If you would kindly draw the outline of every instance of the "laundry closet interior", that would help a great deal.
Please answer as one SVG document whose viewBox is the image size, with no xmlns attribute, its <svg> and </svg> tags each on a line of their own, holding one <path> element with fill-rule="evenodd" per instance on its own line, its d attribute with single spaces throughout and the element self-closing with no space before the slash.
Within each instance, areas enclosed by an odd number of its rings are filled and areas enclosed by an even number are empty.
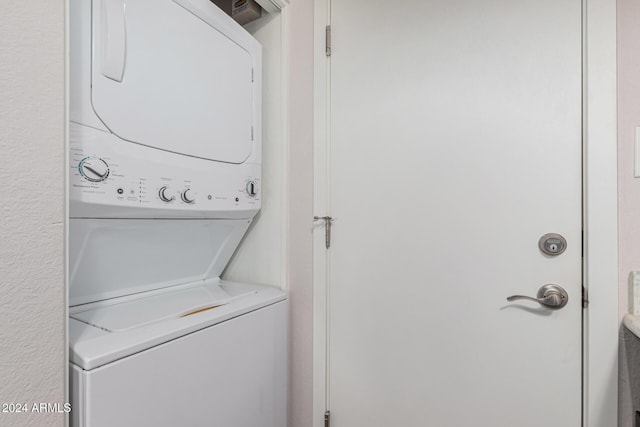
<svg viewBox="0 0 640 427">
<path fill-rule="evenodd" d="M 208 0 L 132 1 L 116 0 L 72 1 L 70 7 L 69 220 L 69 331 L 71 426 L 82 427 L 123 425 L 210 425 L 211 420 L 226 426 L 284 426 L 286 421 L 287 363 L 287 306 L 282 270 L 280 187 L 277 159 L 281 154 L 280 113 L 281 97 L 262 94 L 281 94 L 279 75 L 279 11 L 286 3 L 268 3 L 267 10 L 252 2 L 239 2 L 258 11 L 255 32 L 266 31 L 262 44 L 230 16 Z M 262 171 L 263 147 L 270 167 Z"/>
</svg>

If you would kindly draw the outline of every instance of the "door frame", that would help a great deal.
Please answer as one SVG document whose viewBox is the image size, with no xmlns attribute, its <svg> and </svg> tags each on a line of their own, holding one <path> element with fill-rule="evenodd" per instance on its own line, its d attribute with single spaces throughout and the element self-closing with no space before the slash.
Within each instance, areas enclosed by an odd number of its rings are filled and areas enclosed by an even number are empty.
<svg viewBox="0 0 640 427">
<path fill-rule="evenodd" d="M 581 0 L 583 7 L 583 205 L 584 249 L 583 286 L 587 290 L 590 303 L 583 316 L 583 427 L 598 427 L 617 424 L 618 342 L 619 317 L 618 310 L 617 159 L 616 68 L 616 0 Z M 329 84 L 331 60 L 325 55 L 325 27 L 330 24 L 331 0 L 314 0 L 314 216 L 331 215 L 331 207 L 327 205 L 328 186 L 330 110 Z M 326 256 L 324 228 L 322 223 L 316 221 L 313 233 L 313 427 L 323 427 L 327 396 L 325 378 L 328 366 L 328 334 L 329 330 L 327 274 L 331 267 Z"/>
</svg>

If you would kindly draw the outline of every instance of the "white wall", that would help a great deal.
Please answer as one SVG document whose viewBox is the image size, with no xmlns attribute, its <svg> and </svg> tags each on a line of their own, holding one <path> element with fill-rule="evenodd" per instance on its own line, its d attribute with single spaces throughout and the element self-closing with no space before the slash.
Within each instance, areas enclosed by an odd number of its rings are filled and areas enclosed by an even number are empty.
<svg viewBox="0 0 640 427">
<path fill-rule="evenodd" d="M 0 23 L 0 181 L 3 185 L 0 222 L 0 349 L 0 404 L 13 402 L 31 404 L 40 402 L 61 404 L 65 402 L 66 364 L 66 314 L 64 238 L 65 220 L 64 202 L 65 168 L 64 72 L 65 66 L 64 33 L 64 1 L 3 1 Z M 29 413 L 23 414 L 0 413 L 0 426 L 64 426 L 64 416 L 57 413 Z"/>
<path fill-rule="evenodd" d="M 637 76 L 640 71 L 640 54 L 638 50 L 638 41 L 640 37 L 640 5 L 637 1 L 625 0 L 618 0 L 618 160 L 619 250 L 619 262 L 620 318 L 629 311 L 628 285 L 630 271 L 640 269 L 640 220 L 638 214 L 640 210 L 640 178 L 634 178 L 635 127 L 640 126 L 640 87 Z"/>
<path fill-rule="evenodd" d="M 263 49 L 263 202 L 262 209 L 224 274 L 226 279 L 269 284 L 289 290 L 289 396 L 288 427 L 310 427 L 312 414 L 313 373 L 312 296 L 313 153 L 313 0 L 292 0 L 281 14 L 269 15 L 244 27 L 261 42 Z"/>
<path fill-rule="evenodd" d="M 283 125 L 284 110 L 283 65 L 283 16 L 277 13 L 269 14 L 245 26 L 248 31 L 260 42 L 263 48 L 263 149 L 262 192 L 262 208 L 224 273 L 225 279 L 267 284 L 285 288 L 286 284 L 284 275 L 286 219 L 283 206 L 285 194 L 286 148 L 286 130 Z"/>
<path fill-rule="evenodd" d="M 640 270 L 640 222 L 638 215 L 640 208 L 640 178 L 634 178 L 635 127 L 640 126 L 640 88 L 637 77 L 640 72 L 640 54 L 638 50 L 638 40 L 640 40 L 640 3 L 632 0 L 617 0 L 617 35 L 618 119 L 618 179 L 619 259 L 619 318 L 629 311 L 629 275 L 632 270 Z M 636 337 L 621 328 L 620 335 L 619 420 L 618 427 L 634 427 L 636 410 L 640 409 L 640 380 L 637 367 L 640 361 L 639 342 Z"/>
<path fill-rule="evenodd" d="M 288 273 L 290 310 L 289 337 L 290 341 L 289 396 L 289 427 L 308 427 L 312 426 L 313 394 L 313 192 L 314 85 L 314 0 L 293 0 L 287 9 L 288 29 L 289 80 L 288 91 L 290 146 L 289 150 L 288 189 L 289 204 L 288 259 Z"/>
</svg>

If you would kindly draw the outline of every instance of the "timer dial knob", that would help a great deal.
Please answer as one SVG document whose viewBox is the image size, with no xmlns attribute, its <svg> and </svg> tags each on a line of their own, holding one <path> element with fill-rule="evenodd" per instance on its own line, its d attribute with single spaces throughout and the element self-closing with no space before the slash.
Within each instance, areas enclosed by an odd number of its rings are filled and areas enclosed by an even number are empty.
<svg viewBox="0 0 640 427">
<path fill-rule="evenodd" d="M 163 201 L 168 203 L 173 201 L 176 198 L 174 196 L 170 196 L 168 193 L 168 187 L 164 186 L 159 190 L 158 194 L 159 198 Z"/>
<path fill-rule="evenodd" d="M 191 189 L 187 188 L 181 194 L 181 198 L 183 202 L 191 204 L 192 203 L 195 201 L 195 198 L 193 197 Z"/>
<path fill-rule="evenodd" d="M 107 163 L 103 160 L 99 158 L 93 157 L 86 157 L 80 161 L 78 168 L 80 173 L 83 177 L 89 181 L 94 182 L 100 182 L 105 181 L 109 174 L 109 167 Z"/>
<path fill-rule="evenodd" d="M 256 181 L 251 180 L 247 182 L 246 187 L 245 189 L 247 194 L 251 197 L 255 197 L 257 194 L 257 186 L 255 182 Z"/>
</svg>

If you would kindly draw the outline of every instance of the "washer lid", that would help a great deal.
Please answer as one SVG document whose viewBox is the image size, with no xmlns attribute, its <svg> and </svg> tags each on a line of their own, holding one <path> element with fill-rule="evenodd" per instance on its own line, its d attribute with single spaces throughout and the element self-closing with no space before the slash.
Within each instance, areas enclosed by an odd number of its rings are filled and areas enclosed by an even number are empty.
<svg viewBox="0 0 640 427">
<path fill-rule="evenodd" d="M 209 283 L 175 290 L 170 290 L 142 298 L 130 300 L 107 306 L 74 313 L 70 317 L 108 332 L 121 332 L 149 325 L 161 321 L 186 317 L 223 306 L 257 291 L 247 291 L 243 293 L 234 295 L 226 290 L 218 283 Z"/>
<path fill-rule="evenodd" d="M 180 219 L 164 220 L 142 219 L 87 219 L 71 218 L 70 223 L 69 246 L 69 305 L 76 306 L 181 285 L 218 278 L 229 261 L 251 221 L 246 219 L 226 220 L 208 220 Z"/>
<path fill-rule="evenodd" d="M 232 163 L 243 163 L 253 151 L 253 136 L 260 99 L 261 47 L 243 28 L 207 0 L 93 0 L 92 104 L 96 113 L 110 131 L 122 139 L 164 150 L 206 159 Z"/>
<path fill-rule="evenodd" d="M 155 304 L 144 307 L 150 311 L 135 315 L 135 309 L 128 312 L 129 320 L 128 326 L 136 323 L 140 327 L 127 327 L 117 332 L 111 332 L 75 318 L 88 310 L 82 307 L 71 308 L 69 323 L 69 351 L 70 361 L 85 370 L 89 370 L 140 352 L 207 327 L 219 324 L 286 299 L 285 293 L 279 288 L 268 286 L 229 282 L 221 280 L 218 284 L 226 294 L 231 296 L 233 300 L 214 309 L 202 311 L 191 315 L 176 317 L 166 317 L 161 321 L 154 321 L 141 324 L 145 319 L 159 319 L 154 316 Z M 94 312 L 92 318 L 94 322 L 101 322 L 110 314 Z M 159 290 L 153 296 L 163 293 L 167 295 L 174 294 L 169 290 Z M 171 307 L 170 297 L 160 305 Z M 178 305 L 185 303 L 189 298 L 183 295 L 182 300 Z M 159 306 L 157 314 L 164 315 L 167 311 L 160 313 L 163 309 Z M 90 310 L 96 309 L 103 303 L 96 303 Z M 215 292 L 208 296 L 215 298 Z M 102 311 L 110 307 L 102 306 Z M 113 322 L 120 322 L 116 318 Z M 243 339 L 240 335 L 236 339 Z M 144 298 L 138 299 L 141 303 Z"/>
</svg>

